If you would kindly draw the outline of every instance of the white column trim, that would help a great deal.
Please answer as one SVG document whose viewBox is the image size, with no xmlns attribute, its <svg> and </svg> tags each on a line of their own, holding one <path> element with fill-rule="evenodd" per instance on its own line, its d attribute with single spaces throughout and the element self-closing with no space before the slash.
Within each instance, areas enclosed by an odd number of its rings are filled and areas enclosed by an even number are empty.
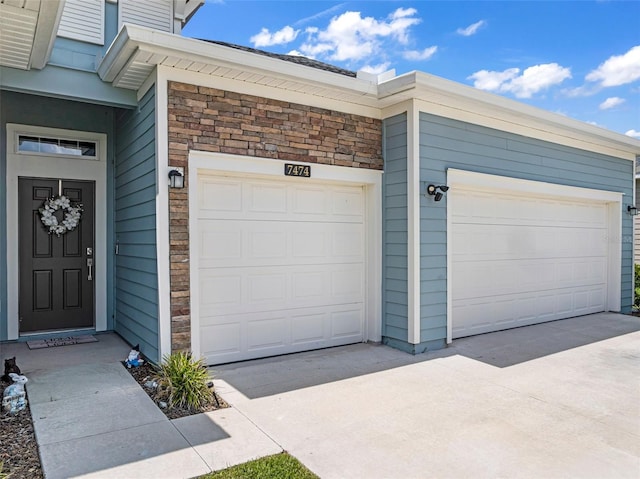
<svg viewBox="0 0 640 479">
<path fill-rule="evenodd" d="M 413 102 L 407 113 L 407 230 L 408 234 L 407 257 L 408 284 L 407 288 L 408 298 L 408 343 L 418 345 L 421 341 L 420 297 L 420 177 L 419 110 Z"/>
<path fill-rule="evenodd" d="M 156 106 L 155 110 L 156 152 L 156 231 L 157 253 L 158 303 L 158 360 L 171 353 L 171 303 L 169 227 L 168 144 L 168 106 L 167 81 L 163 72 L 164 68 L 160 66 L 156 69 Z"/>
</svg>

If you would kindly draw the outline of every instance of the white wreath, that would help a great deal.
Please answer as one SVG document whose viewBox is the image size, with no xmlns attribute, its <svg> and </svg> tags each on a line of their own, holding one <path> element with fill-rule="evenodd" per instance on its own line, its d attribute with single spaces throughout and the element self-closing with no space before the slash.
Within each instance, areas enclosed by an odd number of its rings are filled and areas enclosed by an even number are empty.
<svg viewBox="0 0 640 479">
<path fill-rule="evenodd" d="M 70 200 L 62 194 L 54 197 L 47 199 L 39 209 L 41 222 L 49 230 L 49 234 L 53 233 L 59 236 L 73 230 L 78 226 L 83 209 L 81 204 L 72 204 Z M 61 224 L 55 214 L 60 209 L 64 214 Z"/>
</svg>

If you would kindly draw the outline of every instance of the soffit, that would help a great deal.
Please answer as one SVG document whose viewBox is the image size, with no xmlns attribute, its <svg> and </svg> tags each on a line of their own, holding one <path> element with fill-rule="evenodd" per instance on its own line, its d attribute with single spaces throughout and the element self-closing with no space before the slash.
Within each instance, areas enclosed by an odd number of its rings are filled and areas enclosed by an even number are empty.
<svg viewBox="0 0 640 479">
<path fill-rule="evenodd" d="M 47 62 L 55 36 L 59 19 L 64 5 L 64 0 L 0 0 L 0 66 L 26 70 L 33 68 L 42 69 Z"/>
<path fill-rule="evenodd" d="M 371 107 L 377 107 L 377 85 L 372 82 L 248 52 L 222 45 L 163 33 L 135 26 L 125 25 L 97 69 L 101 78 L 120 88 L 138 90 L 156 67 L 162 66 L 209 76 L 244 82 L 258 87 L 262 86 Z"/>
</svg>

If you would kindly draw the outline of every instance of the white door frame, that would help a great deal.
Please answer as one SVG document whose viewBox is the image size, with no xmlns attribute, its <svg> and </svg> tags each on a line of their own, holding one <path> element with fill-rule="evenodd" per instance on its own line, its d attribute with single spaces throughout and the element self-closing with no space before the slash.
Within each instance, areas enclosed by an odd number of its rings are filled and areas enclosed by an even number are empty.
<svg viewBox="0 0 640 479">
<path fill-rule="evenodd" d="M 95 291 L 94 316 L 96 331 L 105 331 L 107 327 L 107 197 L 106 193 L 107 165 L 106 156 L 107 134 L 31 126 L 29 125 L 7 124 L 6 226 L 7 232 L 7 339 L 14 340 L 19 338 L 19 278 L 18 197 L 18 177 L 60 178 L 95 182 L 95 241 L 94 245 L 95 277 Z M 73 139 L 97 142 L 96 159 L 86 159 L 71 156 L 17 153 L 17 139 L 20 134 L 48 137 Z"/>
<path fill-rule="evenodd" d="M 480 190 L 501 190 L 520 195 L 562 198 L 575 200 L 596 201 L 606 203 L 608 220 L 607 229 L 607 236 L 609 240 L 608 253 L 606 311 L 620 311 L 621 305 L 621 292 L 622 222 L 621 218 L 622 212 L 623 193 L 547 183 L 543 182 L 501 176 L 454 169 L 449 168 L 447 172 L 447 184 L 451 189 L 448 194 L 447 215 L 447 231 L 451 233 L 453 224 L 452 212 L 455 205 L 455 193 L 456 187 L 469 187 Z M 452 274 L 453 252 L 448 239 L 447 249 L 447 343 L 451 343 L 452 339 L 453 320 L 452 287 Z"/>
<path fill-rule="evenodd" d="M 355 185 L 363 185 L 365 192 L 366 249 L 365 256 L 365 308 L 364 341 L 380 342 L 382 325 L 381 312 L 381 276 L 382 240 L 381 205 L 382 171 L 308 163 L 286 162 L 311 166 L 312 179 Z M 225 173 L 243 173 L 268 177 L 273 179 L 284 178 L 284 161 L 244 156 L 195 151 L 189 153 L 189 213 L 191 326 L 191 348 L 195 358 L 201 356 L 200 346 L 199 298 L 198 247 L 197 214 L 198 206 L 198 174 Z"/>
</svg>

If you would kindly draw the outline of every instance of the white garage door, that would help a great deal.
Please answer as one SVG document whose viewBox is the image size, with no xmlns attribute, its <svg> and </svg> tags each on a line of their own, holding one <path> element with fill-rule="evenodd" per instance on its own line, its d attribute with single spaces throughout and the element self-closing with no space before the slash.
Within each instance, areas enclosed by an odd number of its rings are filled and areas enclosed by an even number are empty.
<svg viewBox="0 0 640 479">
<path fill-rule="evenodd" d="M 608 211 L 606 203 L 521 195 L 498 191 L 482 191 L 460 188 L 450 190 L 452 262 L 452 338 L 460 337 L 603 311 L 606 310 L 608 249 L 607 245 Z"/>
<path fill-rule="evenodd" d="M 292 181 L 226 176 L 199 176 L 198 250 L 200 351 L 209 365 L 359 342 L 363 340 L 365 281 L 364 267 L 365 205 L 363 187 L 313 183 L 309 179 L 297 178 Z"/>
</svg>

